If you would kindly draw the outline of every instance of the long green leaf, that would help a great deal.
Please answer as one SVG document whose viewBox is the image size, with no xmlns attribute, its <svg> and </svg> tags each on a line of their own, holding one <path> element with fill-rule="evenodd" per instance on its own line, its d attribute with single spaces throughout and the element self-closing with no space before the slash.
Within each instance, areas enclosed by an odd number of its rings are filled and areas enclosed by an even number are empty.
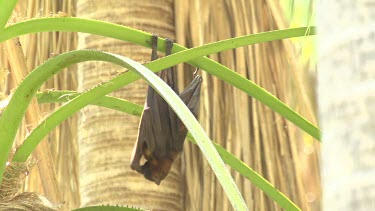
<svg viewBox="0 0 375 211">
<path fill-rule="evenodd" d="M 288 38 L 293 37 L 315 35 L 315 27 L 302 27 L 300 28 L 290 29 L 259 33 L 226 40 L 187 50 L 186 52 L 177 53 L 187 49 L 185 47 L 175 44 L 172 52 L 176 53 L 164 59 L 164 63 L 167 67 L 186 61 L 191 64 L 198 67 L 236 87 L 258 100 L 296 125 L 318 140 L 320 140 L 320 130 L 312 124 L 268 92 L 255 84 L 226 67 L 207 58 L 202 56 L 247 45 Z M 143 46 L 150 47 L 149 42 L 151 38 L 150 34 L 127 27 L 101 21 L 77 18 L 69 17 L 49 17 L 29 20 L 15 24 L 6 28 L 0 35 L 0 42 L 23 34 L 47 31 L 68 31 L 83 32 L 100 35 L 131 42 Z M 158 50 L 164 51 L 164 45 L 158 45 Z M 156 66 L 151 65 L 147 67 L 153 71 Z M 163 43 L 165 41 L 159 38 L 159 42 Z"/>
<path fill-rule="evenodd" d="M 4 161 L 0 167 L 0 172 L 3 170 L 1 166 L 5 165 L 6 157 L 2 157 L 1 155 L 7 156 L 9 152 L 12 143 L 17 129 L 28 104 L 31 96 L 33 95 L 28 94 L 24 94 L 29 92 L 34 93 L 33 88 L 38 87 L 38 89 L 43 81 L 47 80 L 46 77 L 52 75 L 44 75 L 45 78 L 38 82 L 36 87 L 33 84 L 34 82 L 28 82 L 28 85 L 22 84 L 23 89 L 17 89 L 13 99 L 16 103 L 13 105 L 25 105 L 23 106 L 17 106 L 18 110 L 17 112 L 13 112 L 14 108 L 7 109 L 5 110 L 11 112 L 3 112 L 6 114 L 0 119 L 0 144 L 5 148 L 0 148 L 0 152 L 4 150 L 4 153 L 0 153 L 0 161 Z M 237 84 L 237 87 L 241 87 L 246 89 L 246 84 L 250 87 L 254 86 L 252 82 L 245 79 L 229 70 L 222 76 L 224 80 L 229 80 L 234 77 L 236 80 L 231 83 Z M 81 57 L 79 56 L 77 57 L 71 58 L 65 63 L 62 61 L 54 61 L 54 59 L 50 59 L 56 63 L 49 61 L 38 68 L 44 69 L 50 65 L 50 67 L 58 69 L 68 66 L 76 61 L 76 62 L 85 61 L 76 59 Z M 93 97 L 91 90 L 87 93 L 83 94 L 82 98 L 89 101 L 83 102 L 81 100 L 81 104 L 73 106 L 72 113 L 73 113 L 88 104 Z M 121 81 L 115 86 L 110 87 L 113 83 L 113 79 L 108 86 L 113 91 L 122 86 L 118 84 L 125 85 L 137 79 L 137 76 L 131 74 L 133 73 L 124 73 L 126 74 L 130 74 L 128 78 L 126 78 L 130 80 L 125 80 Z M 163 59 L 154 61 L 146 65 L 148 67 L 156 71 L 168 67 L 162 61 Z M 191 53 L 184 56 L 186 57 L 180 58 L 179 62 L 188 60 L 193 57 Z M 203 47 L 199 47 L 196 49 L 191 49 L 184 52 L 194 52 L 193 51 Z M 177 54 L 164 58 L 165 59 L 171 58 L 179 54 Z M 22 100 L 16 101 L 20 98 L 26 98 L 26 101 Z M 11 119 L 13 124 L 7 124 Z M 65 56 L 63 57 L 70 58 L 65 54 L 61 54 Z M 19 95 L 17 94 L 19 90 L 22 90 Z M 55 58 L 63 58 L 61 55 Z M 231 40 L 237 40 L 241 38 L 236 38 Z M 194 56 L 201 56 L 198 54 L 194 54 Z M 185 54 L 181 51 L 180 55 Z M 256 88 L 261 89 L 255 85 L 255 90 Z M 75 54 L 79 54 L 78 50 Z M 5 133 L 3 137 L 1 134 L 3 133 Z M 315 128 L 318 132 L 320 131 L 316 128 Z M 83 59 L 86 56 L 82 56 Z M 7 116 L 8 113 L 11 115 Z M 35 79 L 30 80 L 35 81 Z M 266 91 L 265 93 L 269 95 Z M 43 128 L 46 130 L 48 128 Z"/>
<path fill-rule="evenodd" d="M 95 105 L 108 108 L 127 113 L 133 115 L 140 116 L 143 110 L 142 106 L 133 103 L 123 99 L 108 96 L 104 96 L 90 103 L 93 105 Z M 44 92 L 38 93 L 36 95 L 39 104 L 46 103 L 52 103 L 67 102 L 72 99 L 78 96 L 83 93 L 78 93 L 74 91 L 48 91 Z"/>
<path fill-rule="evenodd" d="M 252 183 L 262 190 L 262 191 L 283 208 L 287 210 L 299 210 L 301 209 L 297 206 L 265 179 L 260 175 L 240 160 L 219 145 L 214 142 L 212 142 L 214 146 L 225 163 L 231 166 L 235 170 L 245 177 L 249 179 Z M 143 107 L 137 104 L 135 104 L 123 99 L 108 96 L 104 96 L 92 102 L 92 104 L 127 113 L 133 115 L 140 116 L 142 112 Z M 46 91 L 48 92 L 37 93 L 36 97 L 37 97 L 39 103 L 47 103 L 66 102 L 81 94 L 76 92 L 70 91 Z M 189 132 L 187 137 L 192 143 L 196 144 L 196 142 Z"/>
<path fill-rule="evenodd" d="M 176 113 L 191 133 L 208 161 L 227 195 L 235 210 L 248 210 L 238 189 L 220 157 L 202 128 L 186 106 L 171 88 L 155 74 L 144 66 L 132 60 L 122 56 L 114 54 L 96 51 L 82 50 L 84 51 L 75 51 L 60 55 L 48 61 L 37 68 L 28 75 L 15 92 L 7 107 L 4 111 L 0 120 L 0 128 L 4 128 L 15 131 L 17 129 L 20 122 L 7 124 L 3 121 L 9 120 L 15 115 L 9 112 L 19 112 L 23 115 L 27 106 L 39 87 L 49 78 L 61 70 L 61 68 L 79 61 L 86 61 L 92 59 L 110 62 L 132 70 L 145 79 L 166 101 Z M 13 158 L 15 160 L 20 159 L 19 155 L 24 156 L 30 146 L 35 147 L 47 133 L 69 116 L 79 109 L 92 100 L 86 100 L 81 94 L 69 102 L 76 102 L 76 104 L 68 103 L 60 107 L 60 109 L 53 113 L 56 118 L 47 122 L 47 119 L 33 131 L 19 148 Z M 109 82 L 105 82 L 99 85 L 87 92 L 85 97 L 92 97 L 92 99 L 97 99 L 113 91 L 108 85 L 121 87 L 121 81 L 135 76 L 134 72 L 127 72 L 118 76 Z M 0 130 L 0 138 L 2 134 L 9 136 L 6 130 Z M 40 130 L 41 127 L 48 130 Z M 13 140 L 15 132 L 11 138 Z"/>
</svg>

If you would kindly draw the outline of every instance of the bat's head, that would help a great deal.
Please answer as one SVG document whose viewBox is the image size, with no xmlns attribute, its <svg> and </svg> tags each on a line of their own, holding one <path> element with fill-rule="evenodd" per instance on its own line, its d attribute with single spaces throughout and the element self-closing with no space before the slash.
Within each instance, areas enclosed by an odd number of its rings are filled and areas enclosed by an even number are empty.
<svg viewBox="0 0 375 211">
<path fill-rule="evenodd" d="M 158 160 L 153 159 L 146 162 L 143 166 L 143 174 L 145 178 L 151 181 L 153 181 L 158 185 L 160 184 L 163 179 L 167 176 L 170 170 L 173 160 L 169 159 L 162 159 L 158 161 Z"/>
</svg>

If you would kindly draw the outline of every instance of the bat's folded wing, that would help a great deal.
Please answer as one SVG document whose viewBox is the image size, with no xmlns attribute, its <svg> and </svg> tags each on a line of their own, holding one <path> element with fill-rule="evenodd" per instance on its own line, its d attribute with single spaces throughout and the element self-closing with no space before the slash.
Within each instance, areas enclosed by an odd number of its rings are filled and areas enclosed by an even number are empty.
<svg viewBox="0 0 375 211">
<path fill-rule="evenodd" d="M 131 159 L 131 168 L 141 173 L 142 173 L 142 168 L 140 165 L 140 161 L 143 154 L 142 152 L 143 148 L 144 143 L 145 144 L 148 137 L 147 136 L 148 130 L 151 128 L 147 125 L 151 123 L 145 119 L 149 118 L 150 109 L 145 105 L 145 107 L 142 114 L 141 119 L 139 126 L 139 131 L 137 139 L 132 152 Z"/>
<path fill-rule="evenodd" d="M 182 100 L 193 114 L 196 118 L 198 115 L 199 106 L 200 98 L 200 92 L 201 88 L 202 78 L 201 76 L 196 76 L 192 82 L 188 85 L 180 95 L 180 97 Z M 173 148 L 177 150 L 178 151 L 182 151 L 185 138 L 186 138 L 187 130 L 185 126 L 180 119 L 176 116 L 176 120 L 177 124 L 174 124 L 178 131 L 178 137 L 174 140 L 172 144 Z"/>
<path fill-rule="evenodd" d="M 199 75 L 193 79 L 193 80 L 184 90 L 180 95 L 180 97 L 185 104 L 186 104 L 189 109 L 193 114 L 196 118 L 198 115 L 199 106 L 200 98 L 200 94 L 202 81 L 202 77 Z"/>
</svg>

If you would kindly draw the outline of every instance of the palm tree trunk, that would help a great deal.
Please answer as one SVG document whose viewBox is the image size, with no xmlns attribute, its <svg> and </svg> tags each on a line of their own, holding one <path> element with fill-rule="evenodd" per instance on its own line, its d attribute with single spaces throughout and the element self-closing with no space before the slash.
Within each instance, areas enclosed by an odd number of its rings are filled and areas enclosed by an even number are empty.
<svg viewBox="0 0 375 211">
<path fill-rule="evenodd" d="M 101 204 L 120 204 L 160 210 L 182 210 L 182 196 L 180 168 L 180 161 L 175 162 L 169 175 L 159 186 L 147 180 L 141 175 L 130 169 L 130 158 L 133 146 L 136 140 L 139 121 L 139 117 L 134 117 L 115 111 L 89 106 L 82 110 L 80 114 L 79 144 L 80 154 L 80 170 L 81 180 L 80 185 L 82 206 Z M 173 0 L 162 1 L 142 0 L 123 1 L 119 0 L 101 1 L 86 0 L 77 2 L 77 16 L 87 18 L 109 21 L 139 29 L 173 39 L 175 33 L 173 19 Z M 146 61 L 150 59 L 151 50 L 118 40 L 91 35 L 80 34 L 79 48 L 86 48 L 118 53 L 138 61 Z M 120 67 L 100 62 L 88 62 L 79 65 L 79 89 L 83 91 L 88 89 L 124 70 Z M 144 81 L 137 81 L 114 93 L 114 96 L 123 98 L 139 104 L 144 104 L 147 85 Z"/>
</svg>

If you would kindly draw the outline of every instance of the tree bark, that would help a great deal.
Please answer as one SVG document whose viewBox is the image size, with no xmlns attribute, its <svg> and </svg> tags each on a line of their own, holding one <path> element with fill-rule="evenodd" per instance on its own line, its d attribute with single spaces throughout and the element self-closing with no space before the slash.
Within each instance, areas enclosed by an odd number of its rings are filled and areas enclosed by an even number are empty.
<svg viewBox="0 0 375 211">
<path fill-rule="evenodd" d="M 319 11 L 318 22 L 320 38 L 319 45 L 319 61 L 318 96 L 320 123 L 323 133 L 322 162 L 323 188 L 323 210 L 375 210 L 375 182 L 374 178 L 375 160 L 375 53 L 374 45 L 375 41 L 374 15 L 375 5 L 370 1 L 341 1 L 337 0 L 320 2 L 318 10 Z"/>
</svg>

